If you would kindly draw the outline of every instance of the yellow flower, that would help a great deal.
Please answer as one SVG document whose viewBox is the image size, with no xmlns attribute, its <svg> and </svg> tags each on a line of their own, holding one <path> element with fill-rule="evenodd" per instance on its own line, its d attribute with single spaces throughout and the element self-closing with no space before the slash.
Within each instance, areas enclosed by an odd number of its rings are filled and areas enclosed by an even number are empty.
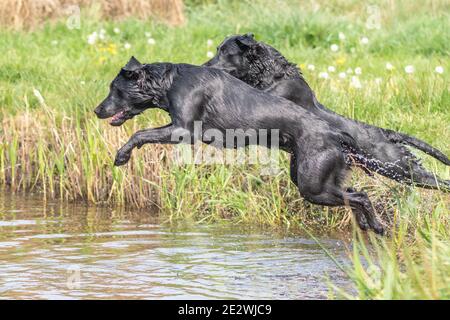
<svg viewBox="0 0 450 320">
<path fill-rule="evenodd" d="M 346 61 L 345 57 L 338 57 L 340 58 L 336 59 L 336 64 L 339 65 L 343 65 Z"/>
<path fill-rule="evenodd" d="M 300 69 L 305 69 L 306 65 L 303 63 L 300 64 Z"/>
<path fill-rule="evenodd" d="M 102 56 L 99 58 L 99 64 L 102 64 L 106 61 L 106 57 Z"/>
<path fill-rule="evenodd" d="M 111 53 L 113 55 L 117 54 L 117 48 L 115 44 L 110 44 L 107 49 L 109 53 Z"/>
<path fill-rule="evenodd" d="M 98 48 L 99 51 L 102 52 L 107 52 L 113 55 L 117 54 L 117 46 L 113 43 L 111 43 L 107 46 L 103 46 Z"/>
</svg>

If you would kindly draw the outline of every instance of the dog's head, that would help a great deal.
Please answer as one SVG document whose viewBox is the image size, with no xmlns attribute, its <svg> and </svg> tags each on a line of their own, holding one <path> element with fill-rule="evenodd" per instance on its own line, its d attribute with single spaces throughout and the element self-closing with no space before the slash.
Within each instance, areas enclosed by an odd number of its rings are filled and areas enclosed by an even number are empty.
<svg viewBox="0 0 450 320">
<path fill-rule="evenodd" d="M 204 66 L 211 67 L 223 70 L 240 79 L 246 76 L 250 68 L 250 62 L 249 55 L 252 51 L 264 49 L 254 38 L 253 34 L 249 33 L 244 35 L 234 35 L 227 38 L 218 46 L 216 55 L 210 60 L 203 64 Z"/>
<path fill-rule="evenodd" d="M 142 64 L 132 56 L 128 63 L 121 69 L 119 73 L 110 85 L 110 91 L 108 95 L 94 111 L 98 118 L 102 119 L 111 118 L 110 124 L 114 126 L 120 126 L 126 121 L 141 113 L 145 110 L 151 107 L 158 107 L 159 100 L 164 93 L 164 79 L 166 68 L 163 64 Z"/>
<path fill-rule="evenodd" d="M 210 60 L 205 63 L 204 66 L 211 67 L 223 70 L 252 86 L 261 89 L 265 88 L 278 79 L 290 78 L 302 76 L 299 70 L 294 64 L 289 63 L 276 49 L 264 43 L 255 40 L 253 34 L 246 34 L 244 35 L 236 35 L 226 38 L 217 49 L 216 55 Z"/>
</svg>

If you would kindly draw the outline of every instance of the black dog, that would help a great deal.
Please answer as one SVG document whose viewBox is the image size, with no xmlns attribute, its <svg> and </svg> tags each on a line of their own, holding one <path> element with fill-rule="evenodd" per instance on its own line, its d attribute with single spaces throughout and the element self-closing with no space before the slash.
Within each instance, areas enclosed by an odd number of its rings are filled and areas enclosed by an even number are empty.
<svg viewBox="0 0 450 320">
<path fill-rule="evenodd" d="M 170 114 L 172 122 L 163 127 L 139 131 L 118 151 L 114 165 L 123 165 L 129 161 L 132 150 L 147 143 L 158 143 L 173 144 L 181 142 L 193 143 L 198 140 L 218 146 L 230 147 L 229 143 L 214 136 L 217 142 L 205 133 L 209 129 L 214 129 L 224 134 L 227 129 L 238 129 L 243 131 L 246 138 L 245 146 L 255 141 L 260 144 L 260 130 L 267 130 L 269 139 L 272 139 L 271 130 L 279 130 L 279 148 L 293 154 L 290 168 L 291 178 L 304 198 L 311 203 L 328 206 L 350 206 L 360 227 L 365 230 L 370 228 L 377 233 L 383 233 L 383 227 L 377 219 L 370 201 L 365 192 L 358 192 L 351 188 L 342 189 L 343 180 L 350 169 L 348 159 L 353 158 L 358 162 L 366 156 L 359 150 L 351 136 L 332 127 L 326 122 L 305 109 L 299 108 L 292 102 L 280 97 L 255 89 L 225 72 L 216 69 L 182 64 L 158 63 L 141 65 L 135 58 L 132 58 L 111 83 L 109 96 L 94 110 L 98 117 L 103 119 L 112 117 L 111 125 L 118 126 L 150 107 L 161 108 Z M 194 137 L 194 121 L 201 121 L 203 133 L 200 137 Z M 236 147 L 234 140 L 231 147 Z M 301 185 L 296 182 L 301 179 Z"/>
<path fill-rule="evenodd" d="M 424 142 L 413 137 L 392 130 L 380 128 L 346 118 L 331 111 L 318 102 L 314 93 L 306 82 L 297 66 L 291 63 L 274 48 L 264 43 L 256 41 L 252 34 L 237 35 L 226 38 L 218 48 L 216 56 L 203 65 L 221 69 L 254 87 L 271 94 L 283 97 L 296 103 L 297 110 L 304 109 L 309 111 L 329 123 L 331 127 L 349 134 L 355 139 L 358 147 L 365 155 L 365 159 L 356 159 L 366 172 L 374 171 L 382 175 L 402 183 L 415 185 L 426 188 L 440 188 L 445 190 L 450 188 L 450 182 L 437 178 L 431 173 L 426 171 L 415 156 L 404 145 L 414 147 L 436 158 L 445 164 L 450 166 L 450 159 L 441 152 Z"/>
</svg>

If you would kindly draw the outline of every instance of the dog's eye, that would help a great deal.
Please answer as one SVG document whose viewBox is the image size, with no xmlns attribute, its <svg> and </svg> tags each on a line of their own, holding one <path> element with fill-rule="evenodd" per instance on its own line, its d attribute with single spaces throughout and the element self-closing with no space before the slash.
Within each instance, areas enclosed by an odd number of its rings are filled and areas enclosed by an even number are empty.
<svg viewBox="0 0 450 320">
<path fill-rule="evenodd" d="M 121 90 L 117 89 L 116 88 L 116 93 L 119 98 L 123 98 L 123 94 Z"/>
</svg>

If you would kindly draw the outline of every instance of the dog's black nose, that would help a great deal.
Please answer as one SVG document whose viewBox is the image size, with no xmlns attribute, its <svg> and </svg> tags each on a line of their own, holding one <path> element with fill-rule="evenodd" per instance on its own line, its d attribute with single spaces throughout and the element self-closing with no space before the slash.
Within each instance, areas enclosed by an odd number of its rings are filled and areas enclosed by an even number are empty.
<svg viewBox="0 0 450 320">
<path fill-rule="evenodd" d="M 94 113 L 99 117 L 101 113 L 101 110 L 98 106 L 96 109 L 95 107 Z"/>
</svg>

